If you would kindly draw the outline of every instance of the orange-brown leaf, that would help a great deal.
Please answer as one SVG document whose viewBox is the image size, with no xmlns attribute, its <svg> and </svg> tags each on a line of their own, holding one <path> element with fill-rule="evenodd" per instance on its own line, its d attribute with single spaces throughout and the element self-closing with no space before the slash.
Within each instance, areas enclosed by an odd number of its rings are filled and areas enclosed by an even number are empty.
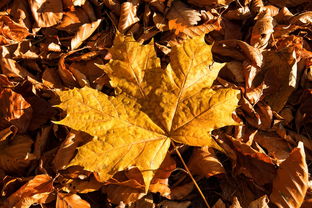
<svg viewBox="0 0 312 208">
<path fill-rule="evenodd" d="M 54 188 L 52 184 L 53 182 L 51 177 L 47 175 L 37 175 L 32 179 L 24 185 L 21 188 L 11 195 L 9 197 L 5 202 L 5 208 L 10 208 L 14 207 L 19 208 L 28 208 L 32 205 L 36 203 L 46 203 L 50 201 L 49 196 L 52 192 Z"/>
<path fill-rule="evenodd" d="M 82 208 L 91 208 L 90 204 L 86 201 L 82 199 L 81 198 L 79 195 L 75 194 L 67 194 L 58 192 L 57 194 L 56 207 L 57 208 L 73 208 L 77 207 Z"/>
<path fill-rule="evenodd" d="M 299 208 L 303 202 L 305 196 L 307 191 L 308 185 L 308 169 L 305 157 L 304 147 L 302 142 L 299 142 L 298 147 L 294 148 L 287 159 L 281 164 L 277 172 L 276 177 L 273 182 L 273 188 L 272 192 L 270 196 L 271 201 L 279 208 Z"/>
</svg>

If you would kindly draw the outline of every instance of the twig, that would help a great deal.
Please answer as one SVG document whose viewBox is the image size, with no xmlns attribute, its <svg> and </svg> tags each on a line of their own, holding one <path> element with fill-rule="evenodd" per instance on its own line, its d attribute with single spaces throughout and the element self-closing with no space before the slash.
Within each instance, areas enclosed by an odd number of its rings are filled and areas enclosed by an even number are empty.
<svg viewBox="0 0 312 208">
<path fill-rule="evenodd" d="M 201 190 L 196 181 L 192 175 L 183 158 L 178 149 L 172 140 L 171 142 L 179 157 L 182 163 L 188 174 L 192 180 L 194 184 L 201 196 L 207 207 L 207 208 L 211 208 L 210 207 L 204 195 Z"/>
</svg>

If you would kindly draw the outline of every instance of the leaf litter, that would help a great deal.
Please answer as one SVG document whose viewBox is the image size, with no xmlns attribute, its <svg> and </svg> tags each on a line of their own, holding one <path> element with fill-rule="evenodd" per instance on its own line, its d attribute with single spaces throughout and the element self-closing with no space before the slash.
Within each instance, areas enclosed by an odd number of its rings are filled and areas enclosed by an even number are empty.
<svg viewBox="0 0 312 208">
<path fill-rule="evenodd" d="M 267 1 L 257 0 L 143 0 L 56 0 L 5 0 L 0 3 L 0 175 L 0 207 L 10 208 L 51 207 L 220 207 L 310 207 L 312 197 L 310 176 L 312 121 L 312 52 L 311 19 L 312 3 L 308 0 L 271 0 Z"/>
</svg>

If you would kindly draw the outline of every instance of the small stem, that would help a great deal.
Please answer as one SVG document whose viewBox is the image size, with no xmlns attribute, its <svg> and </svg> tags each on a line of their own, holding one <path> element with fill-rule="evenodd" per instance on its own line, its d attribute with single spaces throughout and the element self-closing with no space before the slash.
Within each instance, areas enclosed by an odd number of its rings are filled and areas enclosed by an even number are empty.
<svg viewBox="0 0 312 208">
<path fill-rule="evenodd" d="M 201 196 L 205 203 L 207 207 L 207 208 L 211 208 L 210 207 L 204 195 L 201 190 L 196 181 L 192 175 L 183 158 L 173 141 L 171 141 L 171 142 L 179 157 L 183 165 L 187 172 L 194 184 Z"/>
</svg>

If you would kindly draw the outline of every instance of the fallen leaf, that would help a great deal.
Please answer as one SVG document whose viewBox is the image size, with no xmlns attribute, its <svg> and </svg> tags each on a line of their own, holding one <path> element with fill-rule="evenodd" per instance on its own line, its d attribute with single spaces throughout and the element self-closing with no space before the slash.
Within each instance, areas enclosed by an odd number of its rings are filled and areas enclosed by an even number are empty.
<svg viewBox="0 0 312 208">
<path fill-rule="evenodd" d="M 160 206 L 164 208 L 188 208 L 191 204 L 191 202 L 190 201 L 186 201 L 180 202 L 171 201 L 165 200 L 167 201 L 163 201 L 157 205 Z"/>
<path fill-rule="evenodd" d="M 33 17 L 34 18 L 36 22 L 38 27 L 49 27 L 55 25 L 61 21 L 63 14 L 63 9 L 62 0 L 28 0 L 29 4 Z"/>
<path fill-rule="evenodd" d="M 0 126 L 5 127 L 10 126 L 10 124 L 15 125 L 18 129 L 19 132 L 25 132 L 29 126 L 31 121 L 32 115 L 32 109 L 30 104 L 23 98 L 21 94 L 19 94 L 8 88 L 9 89 L 4 89 L 0 90 L 0 112 L 2 116 L 0 120 Z"/>
<path fill-rule="evenodd" d="M 121 8 L 120 12 L 121 14 L 119 19 L 118 30 L 122 33 L 123 33 L 136 23 L 140 21 L 139 17 L 138 19 L 136 12 L 137 13 L 139 2 L 138 0 L 130 0 L 132 1 L 128 1 L 121 4 Z"/>
<path fill-rule="evenodd" d="M 213 150 L 214 149 L 210 149 L 207 147 L 202 147 L 200 148 L 195 148 L 188 163 L 188 167 L 192 175 L 195 175 L 203 177 L 207 177 L 207 178 L 212 176 L 225 173 L 225 172 L 224 168 L 222 164 L 217 158 Z"/>
<path fill-rule="evenodd" d="M 99 19 L 91 23 L 86 23 L 79 27 L 79 28 L 77 32 L 73 38 L 71 40 L 71 49 L 73 50 L 79 47 L 85 40 L 91 36 L 96 29 L 97 29 L 101 22 L 101 19 Z"/>
<path fill-rule="evenodd" d="M 223 5 L 221 6 L 227 5 L 233 1 L 234 0 L 188 0 L 189 3 L 199 6 L 218 6 Z"/>
<path fill-rule="evenodd" d="M 8 172 L 19 172 L 29 166 L 30 162 L 35 158 L 31 155 L 31 147 L 33 143 L 32 139 L 28 136 L 24 135 L 17 135 L 11 140 L 13 141 L 8 141 L 0 146 L 1 151 L 0 152 L 0 168 Z"/>
<path fill-rule="evenodd" d="M 75 89 L 68 91 L 57 92 L 62 100 L 59 107 L 67 111 L 67 117 L 61 121 L 56 122 L 88 133 L 95 136 L 93 140 L 79 148 L 78 153 L 68 166 L 80 165 L 86 170 L 97 172 L 101 181 L 109 179 L 114 173 L 134 165 L 142 172 L 145 185 L 147 189 L 154 174 L 154 170 L 158 169 L 166 154 L 170 145 L 170 139 L 182 143 L 195 146 L 208 145 L 217 147 L 209 135 L 211 130 L 228 125 L 238 125 L 232 118 L 232 113 L 237 106 L 239 91 L 231 89 L 222 89 L 214 91 L 209 88 L 217 75 L 222 64 L 212 63 L 212 59 L 209 46 L 205 44 L 202 37 L 192 39 L 172 48 L 171 63 L 163 73 L 158 67 L 159 63 L 153 52 L 153 45 L 142 46 L 134 41 L 130 37 L 116 36 L 115 45 L 111 50 L 113 58 L 108 65 L 104 67 L 112 81 L 112 86 L 118 86 L 130 96 L 139 97 L 138 101 L 129 97 L 125 94 L 121 94 L 116 97 L 111 97 L 90 88 Z M 163 78 L 158 86 L 155 82 L 155 75 Z M 139 52 L 143 60 L 135 56 Z M 119 50 L 119 47 L 126 47 L 126 50 Z M 120 44 L 119 40 L 125 40 L 124 44 Z M 127 127 L 127 132 L 119 130 Z M 112 70 L 111 66 L 118 66 Z M 95 158 L 101 158 L 100 162 Z"/>
<path fill-rule="evenodd" d="M 72 208 L 76 207 L 83 208 L 91 208 L 90 204 L 86 201 L 82 199 L 81 198 L 79 195 L 75 194 L 67 194 L 59 192 L 57 194 L 56 204 L 56 208 Z"/>
<path fill-rule="evenodd" d="M 269 204 L 269 197 L 268 199 L 267 195 L 265 195 L 253 201 L 249 204 L 248 208 L 269 208 L 268 202 Z"/>
<path fill-rule="evenodd" d="M 272 192 L 270 196 L 271 201 L 278 207 L 284 207 L 282 208 L 288 207 L 299 208 L 303 202 L 308 186 L 308 168 L 306 163 L 305 156 L 304 147 L 302 142 L 299 142 L 298 147 L 294 148 L 287 159 L 280 165 L 275 178 L 273 182 L 273 188 Z"/>
<path fill-rule="evenodd" d="M 269 10 L 267 10 L 262 13 L 261 13 L 252 30 L 251 39 L 250 41 L 251 45 L 257 48 L 262 49 L 266 48 L 266 47 L 268 44 L 272 34 L 274 32 L 273 27 L 274 29 L 274 23 L 273 18 L 268 11 Z"/>
<path fill-rule="evenodd" d="M 0 29 L 1 33 L 0 38 L 0 45 L 3 45 L 12 43 L 16 42 L 20 42 L 26 38 L 29 34 L 28 29 L 22 25 L 15 22 L 8 16 L 0 16 Z"/>
<path fill-rule="evenodd" d="M 180 34 L 178 33 L 185 31 L 183 30 L 190 26 L 195 25 L 201 20 L 200 15 L 200 13 L 193 9 L 192 9 L 182 2 L 180 1 L 174 1 L 171 7 L 166 16 L 167 19 L 169 20 L 168 25 L 170 30 L 175 30 L 175 34 Z"/>
<path fill-rule="evenodd" d="M 287 101 L 289 96 L 295 89 L 297 85 L 297 64 L 295 52 L 290 48 L 275 52 L 264 52 L 264 64 L 262 70 L 266 72 L 264 80 L 268 88 L 264 99 L 268 104 L 274 111 L 279 112 L 283 108 Z"/>
<path fill-rule="evenodd" d="M 215 205 L 211 208 L 226 208 L 226 206 L 224 202 L 220 199 L 214 204 Z"/>
<path fill-rule="evenodd" d="M 46 175 L 37 175 L 20 188 L 20 189 L 8 197 L 5 203 L 4 207 L 7 208 L 15 207 L 24 208 L 28 208 L 32 205 L 36 203 L 45 203 L 49 202 L 49 197 L 53 190 L 52 179 L 50 176 Z"/>
<path fill-rule="evenodd" d="M 271 3 L 280 7 L 284 7 L 285 6 L 289 7 L 293 7 L 298 5 L 310 2 L 309 0 L 269 0 L 270 3 L 271 1 Z"/>
<path fill-rule="evenodd" d="M 150 185 L 149 190 L 150 191 L 154 193 L 160 193 L 163 197 L 167 197 L 170 195 L 171 191 L 169 187 L 169 178 L 171 174 L 176 168 L 176 163 L 174 159 L 169 155 L 171 154 L 167 154 L 167 155 L 157 171 L 156 172 L 152 180 Z"/>
</svg>

